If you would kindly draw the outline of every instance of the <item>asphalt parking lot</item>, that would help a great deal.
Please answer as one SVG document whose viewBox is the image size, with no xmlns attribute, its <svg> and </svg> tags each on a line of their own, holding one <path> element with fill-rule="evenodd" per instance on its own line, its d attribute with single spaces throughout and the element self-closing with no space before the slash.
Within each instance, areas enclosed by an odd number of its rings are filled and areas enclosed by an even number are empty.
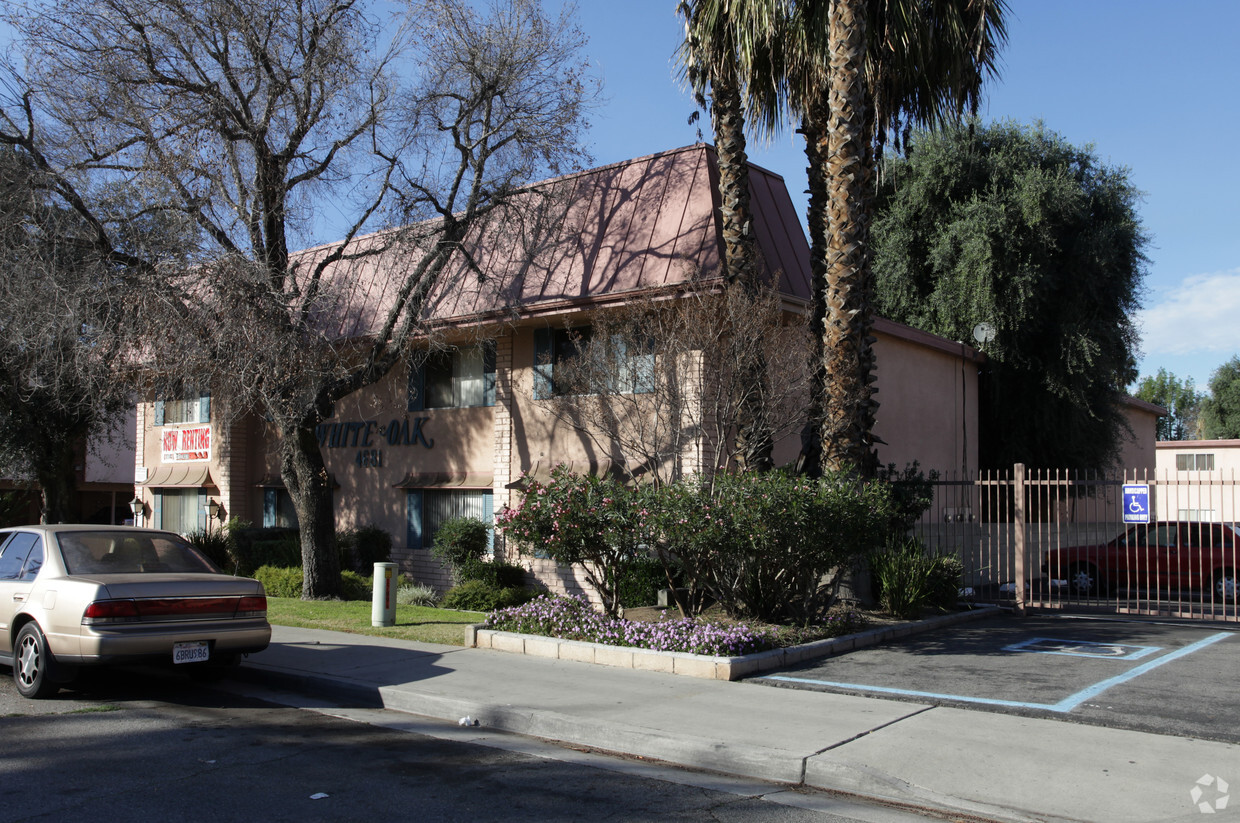
<svg viewBox="0 0 1240 823">
<path fill-rule="evenodd" d="M 753 678 L 752 682 L 779 687 L 848 693 L 915 702 L 1043 717 L 1240 744 L 1240 700 L 1236 696 L 1240 675 L 1240 632 L 1234 624 L 1169 622 L 1056 615 L 1020 617 L 1003 614 Z"/>
</svg>

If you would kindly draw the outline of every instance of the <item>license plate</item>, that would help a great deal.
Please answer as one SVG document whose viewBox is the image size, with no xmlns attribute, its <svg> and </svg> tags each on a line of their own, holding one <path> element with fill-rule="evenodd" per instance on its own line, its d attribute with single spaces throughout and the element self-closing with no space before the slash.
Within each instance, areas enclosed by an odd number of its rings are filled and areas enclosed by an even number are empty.
<svg viewBox="0 0 1240 823">
<path fill-rule="evenodd" d="M 173 649 L 173 664 L 204 662 L 209 661 L 209 643 L 205 641 L 175 643 Z"/>
</svg>

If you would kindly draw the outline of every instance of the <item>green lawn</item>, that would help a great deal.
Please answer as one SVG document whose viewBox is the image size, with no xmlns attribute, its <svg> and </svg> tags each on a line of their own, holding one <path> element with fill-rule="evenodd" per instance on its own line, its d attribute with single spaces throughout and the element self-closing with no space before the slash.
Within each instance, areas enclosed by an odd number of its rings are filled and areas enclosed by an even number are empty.
<svg viewBox="0 0 1240 823">
<path fill-rule="evenodd" d="M 420 642 L 462 646 L 465 641 L 465 625 L 482 622 L 486 617 L 484 613 L 400 605 L 396 606 L 396 621 L 393 627 L 371 627 L 372 605 L 369 601 L 304 601 L 299 599 L 267 597 L 269 623 L 293 627 L 329 630 L 395 638 Z"/>
</svg>

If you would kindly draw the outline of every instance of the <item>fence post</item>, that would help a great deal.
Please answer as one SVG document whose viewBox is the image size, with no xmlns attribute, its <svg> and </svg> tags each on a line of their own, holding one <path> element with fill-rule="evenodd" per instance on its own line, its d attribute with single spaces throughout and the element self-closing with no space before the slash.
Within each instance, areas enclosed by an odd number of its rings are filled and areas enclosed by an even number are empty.
<svg viewBox="0 0 1240 823">
<path fill-rule="evenodd" d="M 1026 579 L 1026 513 L 1025 509 L 1026 487 L 1026 465 L 1018 462 L 1014 466 L 1012 490 L 1014 513 L 1014 539 L 1015 613 L 1020 616 L 1024 616 L 1026 612 L 1026 595 L 1025 591 Z"/>
</svg>

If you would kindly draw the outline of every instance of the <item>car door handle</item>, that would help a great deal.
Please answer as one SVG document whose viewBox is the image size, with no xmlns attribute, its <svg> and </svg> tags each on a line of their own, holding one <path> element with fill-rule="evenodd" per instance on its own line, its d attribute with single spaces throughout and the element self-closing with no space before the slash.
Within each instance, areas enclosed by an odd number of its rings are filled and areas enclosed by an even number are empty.
<svg viewBox="0 0 1240 823">
<path fill-rule="evenodd" d="M 12 598 L 13 602 L 22 602 L 26 599 L 24 594 L 13 594 Z"/>
</svg>

